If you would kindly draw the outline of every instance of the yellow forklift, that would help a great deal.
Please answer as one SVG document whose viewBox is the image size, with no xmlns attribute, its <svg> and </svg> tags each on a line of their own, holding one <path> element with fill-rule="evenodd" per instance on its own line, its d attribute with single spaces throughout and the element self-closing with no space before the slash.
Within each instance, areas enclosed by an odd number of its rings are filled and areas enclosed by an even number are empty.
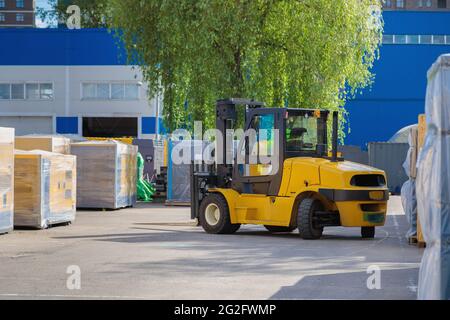
<svg viewBox="0 0 450 320">
<path fill-rule="evenodd" d="M 317 239 L 321 237 L 324 227 L 340 226 L 347 227 L 360 227 L 362 238 L 375 238 L 375 227 L 384 225 L 389 195 L 385 173 L 381 170 L 364 165 L 344 160 L 337 152 L 338 129 L 338 112 L 333 112 L 332 152 L 328 150 L 327 124 L 330 112 L 326 110 L 294 109 L 288 108 L 266 108 L 264 103 L 241 99 L 226 99 L 217 101 L 216 111 L 217 115 L 216 127 L 222 134 L 224 141 L 220 147 L 223 155 L 229 155 L 232 148 L 232 161 L 217 162 L 206 170 L 199 170 L 205 167 L 193 163 L 191 167 L 191 218 L 196 219 L 206 232 L 216 234 L 230 234 L 236 232 L 242 224 L 251 224 L 262 225 L 272 233 L 291 232 L 297 228 L 301 237 L 305 239 Z M 254 132 L 254 139 L 250 139 L 248 134 L 241 138 L 237 147 L 230 130 L 236 129 L 239 124 L 244 125 L 245 132 Z M 268 156 L 277 160 L 270 163 L 266 162 Z"/>
</svg>

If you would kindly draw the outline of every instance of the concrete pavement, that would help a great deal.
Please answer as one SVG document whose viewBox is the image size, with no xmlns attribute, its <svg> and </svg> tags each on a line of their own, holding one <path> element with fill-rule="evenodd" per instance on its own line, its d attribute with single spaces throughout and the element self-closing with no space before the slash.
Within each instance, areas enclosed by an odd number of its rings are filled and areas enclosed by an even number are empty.
<svg viewBox="0 0 450 320">
<path fill-rule="evenodd" d="M 208 235 L 189 221 L 189 208 L 167 207 L 157 204 L 140 204 L 135 208 L 116 211 L 78 211 L 76 223 L 67 227 L 57 227 L 46 230 L 17 230 L 8 235 L 0 236 L 0 299 L 205 299 L 416 299 L 418 268 L 423 250 L 408 245 L 404 237 L 407 227 L 398 197 L 392 197 L 389 206 L 389 216 L 385 227 L 377 229 L 376 240 L 361 240 L 359 229 L 337 228 L 325 229 L 323 240 L 307 241 L 299 238 L 296 231 L 290 234 L 271 234 L 262 227 L 254 226 L 243 226 L 235 235 Z M 369 290 L 366 285 L 368 277 L 367 269 L 370 265 L 381 270 L 381 289 Z M 81 290 L 69 290 L 67 284 L 71 265 L 80 270 Z"/>
</svg>

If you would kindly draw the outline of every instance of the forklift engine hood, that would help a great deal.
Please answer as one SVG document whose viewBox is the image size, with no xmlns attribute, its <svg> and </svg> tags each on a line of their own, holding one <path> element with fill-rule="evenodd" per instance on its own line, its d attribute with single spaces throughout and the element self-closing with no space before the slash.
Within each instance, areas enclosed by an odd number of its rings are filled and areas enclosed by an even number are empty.
<svg viewBox="0 0 450 320">
<path fill-rule="evenodd" d="M 365 165 L 349 161 L 340 161 L 336 162 L 327 161 L 320 163 L 320 171 L 321 185 L 332 188 L 341 187 L 362 187 L 364 186 L 355 185 L 350 182 L 354 176 L 377 175 L 383 176 L 385 181 L 386 179 L 384 171 Z M 371 187 L 369 188 L 378 187 L 385 187 L 385 185 L 366 185 L 363 187 Z"/>
</svg>

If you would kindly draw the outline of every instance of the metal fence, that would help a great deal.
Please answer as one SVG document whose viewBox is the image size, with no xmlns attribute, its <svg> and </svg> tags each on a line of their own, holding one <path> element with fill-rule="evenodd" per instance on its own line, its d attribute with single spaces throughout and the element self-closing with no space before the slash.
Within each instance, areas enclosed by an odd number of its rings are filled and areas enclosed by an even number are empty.
<svg viewBox="0 0 450 320">
<path fill-rule="evenodd" d="M 409 147 L 407 143 L 372 142 L 371 142 L 368 146 L 369 161 L 369 165 L 382 170 L 386 172 L 389 191 L 393 194 L 400 194 L 403 183 L 407 181 L 408 179 L 402 166 L 406 158 Z"/>
</svg>

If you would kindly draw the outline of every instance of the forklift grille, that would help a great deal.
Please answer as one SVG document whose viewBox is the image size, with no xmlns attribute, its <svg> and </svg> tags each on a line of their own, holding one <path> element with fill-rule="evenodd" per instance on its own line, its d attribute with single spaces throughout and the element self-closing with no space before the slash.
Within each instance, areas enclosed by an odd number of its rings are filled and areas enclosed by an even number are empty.
<svg viewBox="0 0 450 320">
<path fill-rule="evenodd" d="M 353 176 L 350 182 L 351 186 L 364 187 L 381 187 L 386 185 L 386 181 L 383 175 L 375 174 L 367 174 L 365 175 L 357 175 Z"/>
</svg>

